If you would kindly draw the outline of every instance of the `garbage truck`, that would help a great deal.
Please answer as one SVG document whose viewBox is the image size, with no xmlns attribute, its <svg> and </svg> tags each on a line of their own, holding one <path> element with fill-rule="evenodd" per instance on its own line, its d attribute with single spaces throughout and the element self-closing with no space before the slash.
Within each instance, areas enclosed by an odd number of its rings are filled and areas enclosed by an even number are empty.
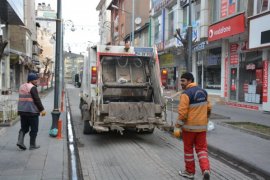
<svg viewBox="0 0 270 180">
<path fill-rule="evenodd" d="M 132 47 L 128 45 L 122 46 L 97 45 L 88 48 L 88 55 L 85 59 L 84 64 L 83 76 L 80 93 L 80 107 L 83 123 L 83 134 L 91 134 L 99 132 L 116 131 L 123 134 L 124 130 L 132 128 L 139 132 L 152 133 L 156 127 L 161 128 L 166 125 L 165 112 L 166 114 L 166 101 L 163 96 L 163 90 L 161 82 L 158 57 L 155 48 L 149 47 Z"/>
</svg>

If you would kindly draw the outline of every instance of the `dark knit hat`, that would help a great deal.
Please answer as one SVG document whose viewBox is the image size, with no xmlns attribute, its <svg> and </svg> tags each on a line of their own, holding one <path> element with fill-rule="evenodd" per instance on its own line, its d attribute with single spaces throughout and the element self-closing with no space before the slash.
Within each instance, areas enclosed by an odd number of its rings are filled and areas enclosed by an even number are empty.
<svg viewBox="0 0 270 180">
<path fill-rule="evenodd" d="M 35 80 L 37 80 L 39 78 L 37 74 L 33 73 L 29 73 L 28 76 L 28 80 L 27 78 L 28 82 Z"/>
<path fill-rule="evenodd" d="M 193 73 L 187 72 L 183 74 L 182 73 L 181 78 L 183 78 L 188 80 L 192 80 L 190 81 L 194 82 L 194 76 L 191 74 Z"/>
</svg>

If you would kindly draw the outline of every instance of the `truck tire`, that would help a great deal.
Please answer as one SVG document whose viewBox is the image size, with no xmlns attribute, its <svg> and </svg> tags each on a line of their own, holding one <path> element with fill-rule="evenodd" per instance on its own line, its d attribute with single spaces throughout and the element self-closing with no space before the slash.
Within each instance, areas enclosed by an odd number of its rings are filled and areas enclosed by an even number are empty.
<svg viewBox="0 0 270 180">
<path fill-rule="evenodd" d="M 94 134 L 95 132 L 95 131 L 92 126 L 91 127 L 88 120 L 84 120 L 84 124 L 83 131 L 84 134 Z"/>
</svg>

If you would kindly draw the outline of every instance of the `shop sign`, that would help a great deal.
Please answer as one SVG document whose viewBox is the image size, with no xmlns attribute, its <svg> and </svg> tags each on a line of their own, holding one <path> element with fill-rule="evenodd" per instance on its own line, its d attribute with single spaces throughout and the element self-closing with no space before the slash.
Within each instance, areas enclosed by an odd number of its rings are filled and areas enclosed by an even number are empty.
<svg viewBox="0 0 270 180">
<path fill-rule="evenodd" d="M 160 67 L 169 67 L 174 66 L 173 55 L 171 54 L 164 54 L 162 55 L 161 55 L 159 59 L 160 59 Z"/>
<path fill-rule="evenodd" d="M 198 20 L 196 21 L 192 21 L 192 40 L 196 42 L 200 41 L 200 21 Z M 188 27 L 185 23 L 183 26 L 183 30 L 184 30 L 182 34 L 181 32 L 182 37 L 186 37 L 186 34 L 188 30 Z"/>
<path fill-rule="evenodd" d="M 200 42 L 200 43 L 195 45 L 194 47 L 193 45 L 193 51 L 197 52 L 198 51 L 204 50 L 206 45 L 208 44 L 208 41 L 202 41 L 204 42 Z"/>
<path fill-rule="evenodd" d="M 228 2 L 228 0 L 221 0 L 221 9 L 220 13 L 221 11 L 220 17 L 223 18 L 227 17 Z"/>
<path fill-rule="evenodd" d="M 268 62 L 267 60 L 263 60 L 263 93 L 262 102 L 266 102 L 264 103 L 268 102 Z"/>
<path fill-rule="evenodd" d="M 229 0 L 229 10 L 228 8 L 229 13 L 228 11 L 229 15 L 230 15 L 234 14 L 236 11 L 236 0 Z"/>
<path fill-rule="evenodd" d="M 244 14 L 241 14 L 229 19 L 213 25 L 209 27 L 208 34 L 208 42 L 213 41 L 234 35 L 242 33 L 245 31 L 245 18 Z"/>
<path fill-rule="evenodd" d="M 234 44 L 230 44 L 230 63 L 231 65 L 238 64 L 238 52 L 237 54 L 238 46 L 240 46 L 236 43 L 232 43 Z"/>
<path fill-rule="evenodd" d="M 175 38 L 172 38 L 168 40 L 165 42 L 165 44 L 164 48 L 166 49 L 172 47 L 180 47 L 184 45 L 180 42 L 181 41 Z"/>
<path fill-rule="evenodd" d="M 246 70 L 254 70 L 255 68 L 255 64 L 251 63 L 247 65 L 246 66 Z"/>
<path fill-rule="evenodd" d="M 225 73 L 224 88 L 224 97 L 227 97 L 228 95 L 228 59 L 226 56 L 225 61 Z"/>
</svg>

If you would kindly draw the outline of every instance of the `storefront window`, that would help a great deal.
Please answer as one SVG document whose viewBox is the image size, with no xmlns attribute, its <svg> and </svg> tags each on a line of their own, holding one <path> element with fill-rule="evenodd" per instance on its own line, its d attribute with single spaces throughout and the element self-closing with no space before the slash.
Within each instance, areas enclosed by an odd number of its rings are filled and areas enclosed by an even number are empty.
<svg viewBox="0 0 270 180">
<path fill-rule="evenodd" d="M 197 73 L 198 71 L 197 78 L 197 82 L 200 87 L 208 89 L 219 90 L 221 89 L 221 49 L 220 47 L 218 48 L 211 49 L 207 51 L 201 51 L 196 53 L 197 65 Z"/>
<path fill-rule="evenodd" d="M 216 89 L 220 90 L 221 88 L 221 48 L 215 48 L 209 50 L 207 58 L 204 61 L 204 70 L 205 84 L 205 88 L 210 89 Z"/>
<path fill-rule="evenodd" d="M 258 51 L 254 52 L 250 52 L 243 54 L 242 53 L 240 57 L 239 72 L 239 86 L 238 97 L 240 102 L 257 103 L 262 103 L 262 85 L 263 73 L 262 56 L 262 52 Z"/>
</svg>

